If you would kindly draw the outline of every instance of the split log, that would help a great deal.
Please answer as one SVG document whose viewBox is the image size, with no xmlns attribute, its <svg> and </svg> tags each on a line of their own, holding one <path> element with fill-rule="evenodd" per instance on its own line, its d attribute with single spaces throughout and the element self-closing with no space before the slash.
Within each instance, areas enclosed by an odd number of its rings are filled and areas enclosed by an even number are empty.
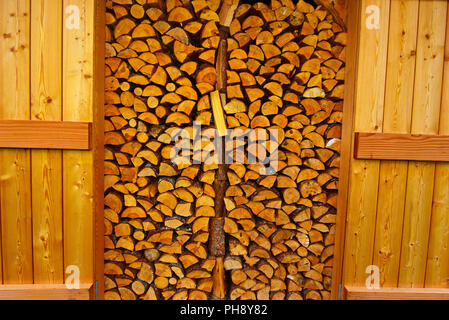
<svg viewBox="0 0 449 320">
<path fill-rule="evenodd" d="M 224 108 L 232 127 L 277 131 L 277 140 L 262 134 L 257 137 L 265 148 L 271 145 L 277 152 L 277 160 L 272 162 L 268 169 L 248 162 L 258 154 L 257 143 L 250 138 L 244 142 L 233 145 L 228 152 L 236 156 L 242 154 L 243 163 L 232 165 L 228 177 L 229 186 L 225 194 L 227 212 L 224 229 L 228 236 L 228 256 L 225 260 L 225 267 L 230 274 L 231 284 L 229 295 L 231 299 L 319 299 L 329 297 L 329 286 L 324 286 L 324 266 L 332 260 L 333 238 L 329 236 L 330 229 L 335 226 L 335 191 L 337 177 L 330 175 L 329 170 L 338 163 L 338 147 L 335 143 L 341 136 L 341 118 L 331 117 L 342 97 L 343 77 L 337 78 L 337 74 L 344 68 L 344 59 L 338 48 L 344 37 L 343 29 L 334 27 L 338 17 L 320 2 L 316 8 L 302 0 L 295 5 L 292 1 L 272 1 L 270 5 L 260 3 L 252 5 L 242 4 L 237 8 L 236 16 L 230 25 L 230 38 L 228 42 L 228 54 L 229 64 L 227 93 L 231 100 Z M 250 121 L 238 114 L 245 113 Z"/>
</svg>

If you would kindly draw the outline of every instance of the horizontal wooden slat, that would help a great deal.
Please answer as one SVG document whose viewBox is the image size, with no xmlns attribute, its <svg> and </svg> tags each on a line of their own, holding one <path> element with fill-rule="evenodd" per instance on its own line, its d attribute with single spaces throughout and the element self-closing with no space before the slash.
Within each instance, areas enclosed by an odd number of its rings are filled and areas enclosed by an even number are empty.
<svg viewBox="0 0 449 320">
<path fill-rule="evenodd" d="M 0 120 L 0 148 L 20 148 L 43 149 L 90 150 L 90 139 L 91 123 L 85 122 L 49 121 L 17 120 Z"/>
<path fill-rule="evenodd" d="M 0 300 L 87 300 L 91 299 L 91 294 L 92 284 L 80 284 L 80 289 L 69 289 L 63 284 L 26 284 L 24 285 L 0 285 Z"/>
<path fill-rule="evenodd" d="M 346 300 L 449 300 L 449 289 L 443 288 L 390 288 L 370 289 L 363 287 L 344 286 L 343 299 Z"/>
<path fill-rule="evenodd" d="M 354 144 L 354 158 L 359 159 L 394 160 L 432 161 L 449 161 L 449 136 L 437 135 L 404 134 L 384 133 L 370 133 L 356 132 Z"/>
</svg>

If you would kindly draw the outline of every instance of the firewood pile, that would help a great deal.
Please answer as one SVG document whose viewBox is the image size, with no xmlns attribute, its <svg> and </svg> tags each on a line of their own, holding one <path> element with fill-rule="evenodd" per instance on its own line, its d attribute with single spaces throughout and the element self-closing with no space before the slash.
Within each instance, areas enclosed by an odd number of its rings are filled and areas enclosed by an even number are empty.
<svg viewBox="0 0 449 320">
<path fill-rule="evenodd" d="M 330 294 L 335 228 L 343 95 L 346 33 L 334 14 L 323 6 L 301 1 L 283 0 L 252 4 L 230 0 L 108 0 L 106 16 L 105 177 L 105 298 L 129 300 L 142 299 L 328 299 Z M 246 159 L 243 163 L 222 164 L 214 147 L 216 119 L 213 109 L 213 92 L 218 89 L 221 93 L 229 139 L 245 133 L 250 139 L 224 142 L 227 158 Z M 248 163 L 249 155 L 259 154 L 262 145 L 265 162 Z M 178 153 L 179 140 L 191 151 Z"/>
</svg>

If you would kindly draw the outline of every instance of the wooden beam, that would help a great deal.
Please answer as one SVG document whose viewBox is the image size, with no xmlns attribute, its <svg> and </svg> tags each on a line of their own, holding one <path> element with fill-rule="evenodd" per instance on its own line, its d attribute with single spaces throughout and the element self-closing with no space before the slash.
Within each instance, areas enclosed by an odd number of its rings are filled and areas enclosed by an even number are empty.
<svg viewBox="0 0 449 320">
<path fill-rule="evenodd" d="M 94 206 L 95 204 L 94 212 L 95 228 L 94 226 L 95 252 L 94 264 L 95 270 L 95 280 L 97 281 L 96 292 L 96 296 L 97 300 L 104 300 L 104 203 L 104 108 L 105 60 L 105 49 L 106 35 L 105 31 L 106 25 L 106 0 L 95 0 L 95 35 L 94 54 L 95 52 L 94 79 L 94 121 L 93 125 L 94 135 L 93 143 L 94 161 Z"/>
<path fill-rule="evenodd" d="M 12 148 L 51 149 L 82 150 L 90 150 L 91 123 L 85 122 L 41 121 L 23 120 L 0 120 L 0 148 Z"/>
<path fill-rule="evenodd" d="M 92 284 L 80 284 L 80 289 L 68 289 L 65 284 L 27 284 L 23 285 L 0 285 L 0 300 L 89 300 L 91 297 Z"/>
<path fill-rule="evenodd" d="M 331 299 L 336 300 L 339 295 L 339 285 L 342 280 L 345 236 L 348 202 L 352 152 L 352 138 L 354 125 L 356 89 L 357 85 L 359 40 L 361 7 L 360 1 L 349 4 L 349 0 L 346 4 L 346 11 L 351 18 L 348 21 L 348 41 L 346 49 L 345 88 L 343 111 L 341 156 L 340 167 L 340 174 L 338 190 L 337 211 L 337 221 L 336 219 L 337 230 L 335 236 L 334 263 L 332 275 Z"/>
<path fill-rule="evenodd" d="M 369 289 L 364 287 L 344 286 L 343 299 L 346 300 L 449 300 L 449 288 L 391 288 Z"/>
<path fill-rule="evenodd" d="M 449 161 L 449 136 L 445 135 L 400 134 L 392 133 L 370 133 L 356 132 L 354 140 L 354 158 L 359 159 L 394 160 L 429 161 Z"/>
</svg>

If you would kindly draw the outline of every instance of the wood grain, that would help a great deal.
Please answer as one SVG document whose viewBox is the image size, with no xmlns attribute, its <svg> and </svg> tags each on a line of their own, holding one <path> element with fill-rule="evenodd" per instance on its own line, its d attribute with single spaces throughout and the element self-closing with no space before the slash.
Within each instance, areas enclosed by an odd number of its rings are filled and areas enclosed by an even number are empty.
<svg viewBox="0 0 449 320">
<path fill-rule="evenodd" d="M 442 80 L 447 7 L 447 1 L 421 1 L 419 9 L 418 43 L 417 48 L 416 67 L 411 134 L 438 134 L 441 103 Z M 435 171 L 435 162 L 410 162 L 408 171 L 407 192 L 404 221 L 399 282 L 399 287 L 423 287 L 425 282 L 425 275 L 428 245 L 432 207 Z"/>
<path fill-rule="evenodd" d="M 30 167 L 30 152 L 26 150 L 0 150 L 0 198 L 1 232 L 2 276 L 4 284 L 13 283 L 33 283 L 32 258 L 31 204 Z M 0 62 L 0 119 L 17 119 L 28 120 L 30 116 L 30 95 L 29 91 L 30 79 L 29 71 L 30 65 L 30 0 L 20 0 L 16 1 L 0 1 L 0 54 L 2 58 Z"/>
<path fill-rule="evenodd" d="M 347 59 L 345 69 L 345 91 L 343 111 L 342 132 L 342 141 L 339 185 L 337 205 L 337 222 L 336 220 L 337 229 L 335 239 L 334 264 L 332 276 L 332 280 L 331 299 L 337 299 L 339 292 L 339 285 L 341 282 L 342 276 L 345 236 L 347 210 L 348 206 L 349 182 L 351 158 L 352 158 L 352 138 L 354 122 L 356 78 L 357 74 L 357 66 L 361 8 L 359 2 L 349 4 L 348 0 L 347 5 L 348 16 L 354 17 L 347 21 L 348 28 Z"/>
<path fill-rule="evenodd" d="M 0 300 L 49 300 L 47 299 L 56 300 L 88 300 L 91 298 L 92 284 L 80 284 L 80 289 L 68 289 L 64 284 L 34 284 L 32 285 L 0 285 Z"/>
<path fill-rule="evenodd" d="M 60 150 L 51 150 L 42 149 L 31 151 L 32 173 L 32 196 L 34 284 L 63 283 L 63 277 L 62 212 L 62 179 L 61 175 L 62 163 L 62 154 Z M 62 27 L 62 3 L 48 0 L 40 0 L 31 2 L 31 17 L 32 21 L 31 42 L 31 119 L 35 121 L 62 121 L 61 60 L 61 42 L 60 31 Z M 29 122 L 20 130 L 35 135 L 42 130 L 30 131 L 32 127 Z M 55 137 L 60 137 L 59 131 L 54 131 L 50 134 Z M 40 137 L 41 141 L 46 141 L 50 139 Z"/>
<path fill-rule="evenodd" d="M 62 166 L 60 151 L 35 150 L 32 154 L 32 161 L 33 165 L 32 176 L 32 201 L 33 223 L 33 261 L 34 283 L 39 284 L 44 284 L 63 283 L 63 255 L 62 232 L 62 190 L 61 186 L 62 182 L 61 174 Z"/>
<path fill-rule="evenodd" d="M 387 66 L 386 88 L 384 110 L 383 132 L 410 132 L 411 118 L 411 108 L 413 97 L 413 83 L 409 78 L 414 75 L 415 68 L 416 48 L 417 36 L 419 0 L 393 0 L 391 6 Z M 399 265 L 401 250 L 402 227 L 404 212 L 408 161 L 381 161 L 379 175 L 379 188 L 373 261 L 373 265 L 379 266 L 380 274 L 380 286 L 396 286 L 399 274 Z"/>
<path fill-rule="evenodd" d="M 345 249 L 345 262 L 343 280 L 345 284 L 360 284 L 365 282 L 366 275 L 365 271 L 367 266 L 372 264 L 374 241 L 375 224 L 377 208 L 378 180 L 379 176 L 379 161 L 369 161 L 353 159 L 351 163 L 350 184 Z M 380 8 L 381 24 L 379 30 L 367 30 L 363 14 L 361 25 L 356 93 L 356 106 L 354 131 L 360 131 L 381 132 L 383 119 L 387 52 L 390 6 L 388 1 L 363 0 L 360 5 L 363 13 L 368 5 L 376 5 Z M 366 72 L 366 66 L 370 66 L 372 72 Z"/>
<path fill-rule="evenodd" d="M 104 300 L 104 202 L 104 98 L 105 50 L 105 25 L 106 27 L 105 14 L 106 9 L 104 0 L 95 1 L 95 35 L 94 60 L 95 64 L 94 91 L 94 123 L 93 127 L 94 137 L 93 143 L 94 157 L 94 194 L 95 226 L 95 280 L 99 282 L 96 288 L 96 293 L 97 299 Z"/>
<path fill-rule="evenodd" d="M 94 221 L 93 198 L 94 168 L 92 151 L 86 152 L 68 150 L 63 152 L 63 176 L 64 264 L 64 268 L 70 265 L 76 265 L 80 270 L 80 278 L 81 282 L 89 283 L 94 281 L 93 275 L 94 263 L 94 234 L 93 225 Z M 71 5 L 76 5 L 80 10 L 80 29 L 63 28 L 63 80 L 63 121 L 93 121 L 94 96 L 93 79 L 94 72 L 93 67 L 94 51 L 94 0 L 64 0 L 64 9 Z"/>
<path fill-rule="evenodd" d="M 449 300 L 449 289 L 428 288 L 391 288 L 369 289 L 364 287 L 346 286 L 344 288 L 343 296 L 344 300 Z"/>
<path fill-rule="evenodd" d="M 425 287 L 449 287 L 449 213 L 449 163 L 437 163 L 435 171 L 435 182 L 432 209 L 432 213 L 431 226 L 427 259 Z M 441 107 L 439 134 L 445 135 L 449 135 L 449 18 L 449 5 L 446 23 L 446 37 L 444 57 L 444 72 Z"/>
<path fill-rule="evenodd" d="M 214 118 L 219 135 L 219 136 L 223 137 L 227 135 L 227 131 L 224 114 L 221 100 L 219 90 L 214 90 L 216 91 L 211 92 L 210 97 Z"/>
<path fill-rule="evenodd" d="M 449 161 L 449 135 L 435 135 L 413 134 L 381 133 L 374 133 L 356 132 L 354 144 L 354 157 L 357 159 L 372 159 L 395 160 L 430 161 Z"/>
<path fill-rule="evenodd" d="M 90 145 L 94 94 L 93 44 L 94 34 L 93 16 L 95 3 L 104 3 L 104 1 L 86 0 L 61 1 L 49 0 L 9 0 L 0 2 L 0 68 L 0 149 L 0 163 L 0 284 L 35 284 L 31 287 L 19 287 L 24 298 L 34 299 L 37 291 L 42 289 L 41 284 L 61 283 L 61 287 L 47 286 L 48 290 L 40 298 L 61 294 L 61 298 L 77 298 L 80 293 L 67 294 L 62 286 L 64 279 L 64 259 L 80 267 L 82 281 L 89 284 L 93 282 L 93 196 L 92 192 L 93 176 L 93 152 Z M 65 24 L 66 8 L 69 4 L 80 7 L 80 29 L 68 30 Z M 68 252 L 63 252 L 63 200 L 67 202 L 64 208 L 73 219 L 65 218 L 69 231 Z M 83 290 L 82 296 L 89 299 Z M 10 290 L 11 297 L 17 297 Z M 69 150 L 64 152 L 55 149 Z"/>
<path fill-rule="evenodd" d="M 20 148 L 43 149 L 65 149 L 86 150 L 90 150 L 91 128 L 90 122 L 48 121 L 24 120 L 0 120 L 0 148 Z"/>
</svg>

